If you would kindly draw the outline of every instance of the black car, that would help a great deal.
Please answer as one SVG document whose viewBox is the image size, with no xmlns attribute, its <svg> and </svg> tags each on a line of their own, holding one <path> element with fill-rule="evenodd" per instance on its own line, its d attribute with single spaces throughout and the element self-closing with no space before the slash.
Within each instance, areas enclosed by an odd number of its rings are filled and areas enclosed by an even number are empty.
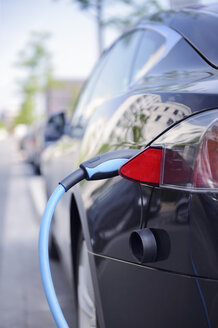
<svg viewBox="0 0 218 328">
<path fill-rule="evenodd" d="M 69 130 L 59 140 L 44 151 L 42 169 L 47 185 L 48 196 L 55 189 L 58 182 L 77 167 L 79 163 L 98 154 L 119 149 L 136 149 L 140 153 L 120 169 L 120 176 L 111 179 L 81 183 L 65 196 L 56 210 L 51 239 L 57 244 L 63 264 L 69 277 L 75 283 L 78 302 L 78 327 L 124 328 L 191 327 L 218 328 L 218 123 L 218 4 L 185 10 L 178 12 L 162 12 L 142 21 L 122 36 L 104 53 L 87 83 L 77 105 Z"/>
</svg>

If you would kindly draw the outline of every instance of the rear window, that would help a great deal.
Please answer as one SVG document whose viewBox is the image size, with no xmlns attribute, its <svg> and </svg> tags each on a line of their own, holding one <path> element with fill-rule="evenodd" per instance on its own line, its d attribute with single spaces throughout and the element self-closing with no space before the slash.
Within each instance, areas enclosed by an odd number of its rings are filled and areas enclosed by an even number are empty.
<svg viewBox="0 0 218 328">
<path fill-rule="evenodd" d="M 132 73 L 131 82 L 133 82 L 139 79 L 145 75 L 158 61 L 160 59 L 164 49 L 165 43 L 165 37 L 158 33 L 154 31 L 150 30 L 146 30 L 143 34 L 142 38 L 141 38 L 139 47 L 138 48 L 136 56 L 134 61 Z"/>
</svg>

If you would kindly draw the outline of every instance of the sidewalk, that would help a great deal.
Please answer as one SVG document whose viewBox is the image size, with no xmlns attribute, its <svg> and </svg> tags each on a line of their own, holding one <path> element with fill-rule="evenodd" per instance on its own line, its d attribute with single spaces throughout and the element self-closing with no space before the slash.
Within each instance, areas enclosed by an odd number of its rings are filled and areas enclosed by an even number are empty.
<svg viewBox="0 0 218 328">
<path fill-rule="evenodd" d="M 37 248 L 38 244 L 39 220 L 35 211 L 29 190 L 29 185 L 31 178 L 31 168 L 21 161 L 13 142 L 7 141 L 9 146 L 5 148 L 11 151 L 12 157 L 5 155 L 8 160 L 8 166 L 11 166 L 11 174 L 8 183 L 8 194 L 7 201 L 5 205 L 5 215 L 3 219 L 3 228 L 1 232 L 1 240 L 2 248 L 0 262 L 0 328 L 21 328 L 29 327 L 33 328 L 44 327 L 56 327 L 49 311 L 42 287 L 39 269 Z M 72 326 L 73 316 L 72 294 L 65 280 L 61 267 L 58 263 L 52 263 L 51 268 L 54 278 L 57 292 L 68 321 Z"/>
</svg>

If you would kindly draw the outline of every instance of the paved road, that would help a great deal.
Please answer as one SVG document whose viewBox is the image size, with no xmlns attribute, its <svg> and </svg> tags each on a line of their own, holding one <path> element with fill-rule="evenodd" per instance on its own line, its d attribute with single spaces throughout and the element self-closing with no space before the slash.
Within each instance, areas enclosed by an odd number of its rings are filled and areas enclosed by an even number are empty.
<svg viewBox="0 0 218 328">
<path fill-rule="evenodd" d="M 40 184 L 40 178 L 34 177 L 32 173 L 31 167 L 24 163 L 13 141 L 9 140 L 0 141 L 0 328 L 15 328 L 56 327 L 49 311 L 47 303 L 43 292 L 39 270 L 37 249 L 39 226 L 39 217 L 34 204 L 34 197 L 31 190 L 37 189 Z M 58 297 L 70 327 L 75 327 L 74 310 L 74 304 L 72 296 L 72 292 L 66 280 L 60 264 L 51 261 L 51 268 Z"/>
</svg>

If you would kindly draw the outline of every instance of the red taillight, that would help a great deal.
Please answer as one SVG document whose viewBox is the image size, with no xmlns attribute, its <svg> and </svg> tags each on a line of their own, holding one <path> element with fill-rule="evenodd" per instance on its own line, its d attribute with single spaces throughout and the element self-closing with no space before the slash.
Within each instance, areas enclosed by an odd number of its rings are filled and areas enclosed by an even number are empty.
<svg viewBox="0 0 218 328">
<path fill-rule="evenodd" d="M 160 148 L 148 148 L 122 166 L 119 172 L 120 175 L 127 179 L 135 181 L 154 185 L 158 185 L 160 182 L 161 161 L 162 153 L 162 149 Z"/>
<path fill-rule="evenodd" d="M 198 192 L 218 192 L 218 120 L 217 118 L 218 110 L 210 110 L 193 116 L 181 122 L 154 141 L 154 143 L 122 166 L 119 172 L 121 176 L 130 180 L 149 185 L 172 189 L 177 189 L 185 191 Z"/>
<path fill-rule="evenodd" d="M 204 135 L 200 144 L 198 152 L 194 172 L 193 183 L 196 188 L 218 188 L 218 120 L 209 127 Z"/>
<path fill-rule="evenodd" d="M 187 161 L 180 154 L 178 150 L 165 149 L 164 152 L 165 153 L 164 160 L 163 176 L 162 181 L 163 184 L 173 185 L 177 184 L 178 185 L 184 185 L 190 182 L 192 175 L 193 170 L 192 169 Z"/>
</svg>

